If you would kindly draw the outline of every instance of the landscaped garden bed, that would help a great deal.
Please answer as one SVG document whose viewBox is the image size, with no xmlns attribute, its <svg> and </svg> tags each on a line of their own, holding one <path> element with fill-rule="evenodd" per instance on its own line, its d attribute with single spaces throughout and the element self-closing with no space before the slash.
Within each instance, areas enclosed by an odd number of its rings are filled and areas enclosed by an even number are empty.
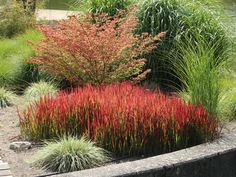
<svg viewBox="0 0 236 177">
<path fill-rule="evenodd" d="M 236 113 L 235 101 L 236 90 L 234 85 L 235 61 L 234 40 L 230 36 L 230 21 L 226 21 L 222 14 L 217 12 L 217 1 L 210 1 L 206 4 L 199 1 L 162 0 L 138 2 L 130 0 L 122 1 L 102 1 L 91 0 L 73 4 L 73 8 L 82 12 L 78 16 L 74 15 L 70 16 L 65 20 L 49 22 L 35 20 L 34 12 L 36 3 L 23 4 L 19 1 L 15 1 L 11 6 L 3 8 L 0 13 L 0 71 L 0 126 L 1 130 L 0 156 L 8 162 L 12 168 L 12 172 L 17 176 L 72 172 L 102 166 L 121 161 L 129 161 L 175 151 L 201 144 L 217 139 L 221 136 L 222 125 L 226 122 L 234 120 Z"/>
</svg>

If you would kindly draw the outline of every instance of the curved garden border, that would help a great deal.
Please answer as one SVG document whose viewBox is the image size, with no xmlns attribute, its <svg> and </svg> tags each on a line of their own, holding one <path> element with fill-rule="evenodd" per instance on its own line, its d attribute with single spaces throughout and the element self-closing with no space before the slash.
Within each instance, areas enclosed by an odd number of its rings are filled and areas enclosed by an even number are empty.
<svg viewBox="0 0 236 177">
<path fill-rule="evenodd" d="M 203 144 L 189 148 L 178 151 L 157 156 L 136 161 L 110 165 L 98 168 L 91 169 L 82 171 L 63 174 L 53 175 L 53 177 L 236 177 L 236 133 L 232 133 L 228 134 L 225 134 L 219 139 L 211 143 Z"/>
</svg>

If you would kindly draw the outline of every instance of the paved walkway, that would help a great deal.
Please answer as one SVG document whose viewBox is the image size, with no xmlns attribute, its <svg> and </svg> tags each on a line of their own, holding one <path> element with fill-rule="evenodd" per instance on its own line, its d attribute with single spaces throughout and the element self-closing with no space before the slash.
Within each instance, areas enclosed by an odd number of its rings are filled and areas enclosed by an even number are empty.
<svg viewBox="0 0 236 177">
<path fill-rule="evenodd" d="M 58 20 L 67 19 L 68 17 L 68 16 L 72 15 L 76 15 L 80 12 L 73 11 L 57 10 L 42 9 L 38 9 L 40 10 L 37 10 L 36 14 L 37 18 L 37 20 Z"/>
<path fill-rule="evenodd" d="M 1 156 L 0 158 L 0 177 L 12 177 L 12 176 L 9 165 L 7 164 L 9 163 L 5 163 L 1 160 Z"/>
</svg>

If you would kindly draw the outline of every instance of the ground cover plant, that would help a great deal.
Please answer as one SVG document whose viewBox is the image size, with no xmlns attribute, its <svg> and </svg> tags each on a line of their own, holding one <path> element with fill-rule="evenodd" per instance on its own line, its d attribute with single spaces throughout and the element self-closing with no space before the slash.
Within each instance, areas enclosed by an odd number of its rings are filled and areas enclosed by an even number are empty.
<svg viewBox="0 0 236 177">
<path fill-rule="evenodd" d="M 16 37 L 12 39 L 2 39 L 0 42 L 0 85 L 2 86 L 11 87 L 11 89 L 20 89 L 31 82 L 38 80 L 38 76 L 36 68 L 33 65 L 26 62 L 25 59 L 34 56 L 34 53 L 32 45 L 28 43 L 30 41 L 34 43 L 40 40 L 42 37 L 41 33 L 39 31 L 33 30 L 29 29 L 31 30 L 28 30 L 23 34 Z"/>
<path fill-rule="evenodd" d="M 58 172 L 62 173 L 82 170 L 97 167 L 104 165 L 110 160 L 109 153 L 103 149 L 96 146 L 95 143 L 88 140 L 84 137 L 78 138 L 68 136 L 70 137 L 64 137 L 57 141 L 51 142 L 46 142 L 46 145 L 36 153 L 32 159 L 31 164 L 36 167 L 42 168 L 45 170 L 49 170 L 54 172 Z"/>
<path fill-rule="evenodd" d="M 65 92 L 60 94 L 54 98 L 43 98 L 33 106 L 29 106 L 20 116 L 21 128 L 24 135 L 37 140 L 63 136 L 64 135 L 73 135 L 80 136 L 84 135 L 93 140 L 106 149 L 117 154 L 125 154 L 136 155 L 142 153 L 152 153 L 156 154 L 176 150 L 180 148 L 191 146 L 214 138 L 217 133 L 217 120 L 210 116 L 204 107 L 185 103 L 179 98 L 173 95 L 171 98 L 161 93 L 155 93 L 129 83 L 115 84 L 108 86 L 101 86 L 95 87 L 88 85 L 83 88 L 76 89 L 69 94 Z"/>
<path fill-rule="evenodd" d="M 51 74 L 59 80 L 68 80 L 74 85 L 82 85 L 89 82 L 95 85 L 98 84 L 111 83 L 115 81 L 122 81 L 128 79 L 132 79 L 136 81 L 142 80 L 149 71 L 149 70 L 144 71 L 145 59 L 140 57 L 140 56 L 150 52 L 155 48 L 160 40 L 160 38 L 164 36 L 164 33 L 160 33 L 153 37 L 147 34 L 133 35 L 133 30 L 137 23 L 137 19 L 134 15 L 133 11 L 127 14 L 126 18 L 119 17 L 125 14 L 124 10 L 114 17 L 109 17 L 105 15 L 97 15 L 99 19 L 103 18 L 103 23 L 94 24 L 89 22 L 96 17 L 92 16 L 87 17 L 87 20 L 81 20 L 80 18 L 72 17 L 67 21 L 61 21 L 53 27 L 46 25 L 37 26 L 45 36 L 44 40 L 39 43 L 36 48 L 36 56 L 29 59 L 28 61 L 39 66 L 40 70 Z"/>
</svg>

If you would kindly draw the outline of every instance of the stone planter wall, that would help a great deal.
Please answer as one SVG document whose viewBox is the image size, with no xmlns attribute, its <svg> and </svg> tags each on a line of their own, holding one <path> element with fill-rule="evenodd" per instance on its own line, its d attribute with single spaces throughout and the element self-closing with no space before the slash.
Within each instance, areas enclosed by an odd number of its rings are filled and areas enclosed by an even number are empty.
<svg viewBox="0 0 236 177">
<path fill-rule="evenodd" d="M 153 157 L 136 161 L 110 165 L 98 168 L 64 174 L 53 175 L 53 177 L 236 177 L 236 134 L 230 133 L 232 134 L 224 134 L 223 137 L 213 142 L 200 145 L 186 149 L 174 152 Z"/>
</svg>

